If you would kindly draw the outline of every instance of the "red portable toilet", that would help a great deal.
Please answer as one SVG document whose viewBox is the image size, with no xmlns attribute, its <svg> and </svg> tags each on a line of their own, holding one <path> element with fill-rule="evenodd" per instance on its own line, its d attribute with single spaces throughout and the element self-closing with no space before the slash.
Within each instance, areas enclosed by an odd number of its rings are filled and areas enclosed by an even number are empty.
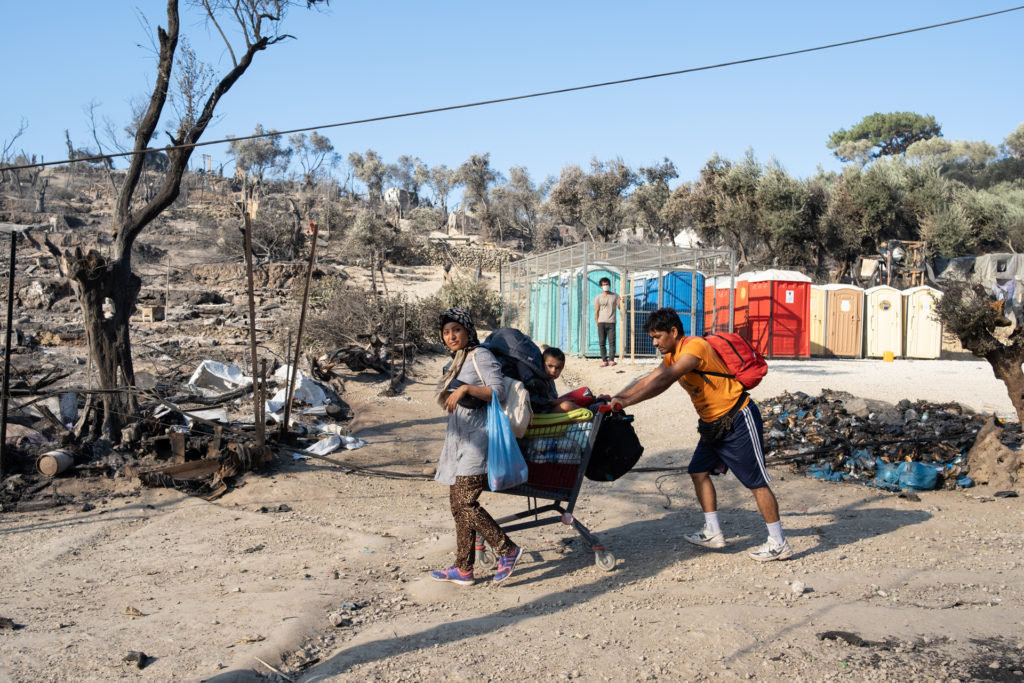
<svg viewBox="0 0 1024 683">
<path fill-rule="evenodd" d="M 748 322 L 748 308 L 749 278 L 758 271 L 752 271 L 737 276 L 736 280 L 734 300 L 734 331 L 749 340 L 751 337 Z"/>
<path fill-rule="evenodd" d="M 810 278 L 796 271 L 767 270 L 749 274 L 747 278 L 747 306 L 746 323 L 751 343 L 766 357 L 777 358 L 810 358 Z"/>
</svg>

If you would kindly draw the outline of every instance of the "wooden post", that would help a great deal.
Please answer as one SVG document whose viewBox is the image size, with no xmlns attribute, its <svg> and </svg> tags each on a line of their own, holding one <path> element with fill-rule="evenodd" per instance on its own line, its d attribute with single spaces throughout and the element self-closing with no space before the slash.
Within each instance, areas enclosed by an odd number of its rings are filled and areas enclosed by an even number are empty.
<svg viewBox="0 0 1024 683">
<path fill-rule="evenodd" d="M 247 277 L 247 291 L 249 315 L 249 325 L 251 374 L 253 378 L 254 415 L 257 447 L 261 448 L 264 444 L 264 426 L 261 420 L 261 395 L 257 373 L 258 366 L 254 294 L 254 277 L 252 255 L 252 228 L 250 216 L 245 212 L 243 213 L 245 230 L 244 243 Z M 170 256 L 168 256 L 168 269 L 170 261 Z"/>
<path fill-rule="evenodd" d="M 294 360 L 289 377 L 286 393 L 286 400 L 283 427 L 284 432 L 289 429 L 291 402 L 294 391 L 294 383 L 301 350 L 301 340 L 307 309 L 309 292 L 311 283 L 312 271 L 314 267 L 318 234 L 317 225 L 310 220 L 310 226 L 312 234 L 310 257 L 305 282 L 303 297 L 301 305 L 299 324 L 297 333 Z"/>
<path fill-rule="evenodd" d="M 635 330 L 636 315 L 635 306 L 635 285 L 632 279 L 629 282 L 629 295 L 630 323 L 629 328 L 631 332 L 630 337 L 630 355 L 631 365 L 635 364 L 635 339 L 636 335 Z"/>
<path fill-rule="evenodd" d="M 10 378 L 10 367 L 13 309 L 13 301 L 15 285 L 15 273 L 17 232 L 12 230 L 10 234 L 9 277 L 8 297 L 7 301 L 4 358 L 4 367 L 0 400 L 2 414 L 0 414 L 0 479 L 4 476 L 7 457 L 6 439 Z"/>
</svg>

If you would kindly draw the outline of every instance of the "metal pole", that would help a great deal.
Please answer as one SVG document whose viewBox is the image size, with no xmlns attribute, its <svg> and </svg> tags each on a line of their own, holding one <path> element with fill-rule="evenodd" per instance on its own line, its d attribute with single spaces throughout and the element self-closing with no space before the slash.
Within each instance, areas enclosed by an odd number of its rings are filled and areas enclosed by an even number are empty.
<svg viewBox="0 0 1024 683">
<path fill-rule="evenodd" d="M 318 232 L 318 226 L 310 220 L 310 226 L 312 234 L 310 257 L 306 276 L 298 329 L 296 339 L 294 361 L 292 366 L 286 391 L 286 399 L 283 430 L 287 431 L 289 426 L 291 403 L 294 390 L 294 383 L 301 350 L 301 340 L 306 314 L 313 267 L 314 267 Z"/>
<path fill-rule="evenodd" d="M 15 269 L 17 232 L 11 231 L 9 267 L 9 281 L 6 318 L 6 340 L 4 348 L 4 368 L 2 386 L 2 396 L 0 396 L 0 479 L 4 476 L 7 457 L 6 439 L 9 393 L 10 364 L 13 310 L 13 302 L 15 282 Z"/>
<path fill-rule="evenodd" d="M 261 393 L 259 389 L 257 344 L 256 339 L 255 305 L 254 298 L 254 280 L 251 237 L 252 233 L 251 219 L 247 211 L 243 212 L 245 229 L 244 242 L 246 267 L 247 275 L 250 339 L 251 370 L 253 378 L 254 415 L 256 435 L 256 445 L 260 450 L 265 444 L 265 426 L 261 419 Z M 168 266 L 170 257 L 168 255 Z"/>
<path fill-rule="evenodd" d="M 734 311 L 735 303 L 734 299 L 735 289 L 735 253 L 733 250 L 730 254 L 730 279 L 729 302 L 729 312 L 728 329 L 729 333 L 734 332 Z"/>
</svg>

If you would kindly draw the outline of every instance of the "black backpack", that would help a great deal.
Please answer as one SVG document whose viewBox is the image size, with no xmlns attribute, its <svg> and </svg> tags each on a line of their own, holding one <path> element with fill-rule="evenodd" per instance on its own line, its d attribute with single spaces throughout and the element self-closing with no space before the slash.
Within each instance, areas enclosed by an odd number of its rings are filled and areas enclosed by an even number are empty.
<svg viewBox="0 0 1024 683">
<path fill-rule="evenodd" d="M 524 383 L 533 403 L 547 404 L 554 396 L 553 385 L 545 370 L 542 352 L 529 336 L 517 329 L 508 327 L 494 329 L 481 344 L 493 353 L 501 366 L 502 374 Z"/>
<path fill-rule="evenodd" d="M 644 449 L 637 436 L 633 424 L 633 416 L 622 413 L 609 413 L 604 418 L 599 428 L 585 475 L 589 480 L 607 482 L 616 480 L 631 470 L 642 456 Z"/>
</svg>

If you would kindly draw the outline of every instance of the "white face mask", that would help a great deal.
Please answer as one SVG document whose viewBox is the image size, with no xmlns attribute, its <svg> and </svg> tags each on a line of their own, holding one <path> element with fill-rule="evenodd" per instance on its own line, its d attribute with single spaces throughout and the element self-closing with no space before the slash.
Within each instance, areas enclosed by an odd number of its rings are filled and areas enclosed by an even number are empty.
<svg viewBox="0 0 1024 683">
<path fill-rule="evenodd" d="M 602 285 L 601 287 L 604 292 L 606 292 L 610 291 L 610 286 L 608 285 Z"/>
</svg>

